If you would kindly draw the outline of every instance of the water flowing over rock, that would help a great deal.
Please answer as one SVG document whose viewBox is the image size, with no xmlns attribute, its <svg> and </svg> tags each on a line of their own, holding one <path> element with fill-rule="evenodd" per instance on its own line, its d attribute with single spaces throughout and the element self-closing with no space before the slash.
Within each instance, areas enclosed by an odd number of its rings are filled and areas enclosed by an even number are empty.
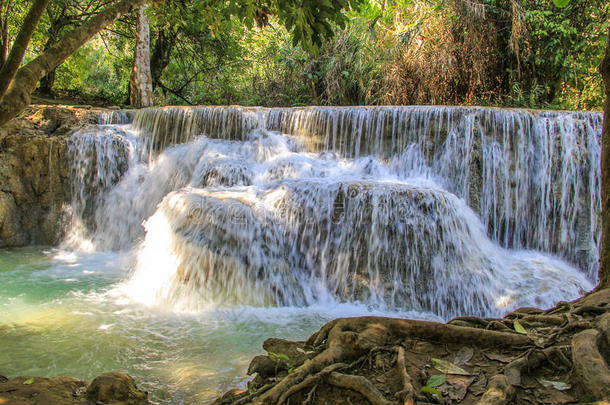
<svg viewBox="0 0 610 405">
<path fill-rule="evenodd" d="M 458 107 L 318 107 L 273 109 L 237 107 L 172 107 L 140 110 L 130 115 L 117 112 L 102 118 L 103 125 L 92 132 L 75 133 L 72 143 L 73 207 L 96 249 L 133 249 L 139 253 L 134 275 L 124 287 L 137 301 L 183 309 L 222 304 L 281 305 L 306 305 L 330 300 L 363 301 L 375 306 L 430 311 L 445 318 L 460 314 L 497 315 L 519 305 L 549 306 L 559 298 L 575 297 L 590 287 L 597 269 L 599 230 L 599 138 L 601 134 L 601 115 L 592 113 L 569 113 Z M 533 249 L 557 255 L 573 266 L 548 254 L 505 249 Z"/>
<path fill-rule="evenodd" d="M 51 107 L 31 107 L 25 111 L 23 115 L 0 128 L 0 247 L 12 247 L 33 244 L 54 244 L 61 240 L 66 222 L 70 217 L 67 212 L 70 205 L 70 162 L 67 144 L 68 135 L 72 130 L 88 123 L 97 116 L 98 111 L 78 111 L 65 108 Z"/>
<path fill-rule="evenodd" d="M 333 151 L 347 157 L 371 156 L 390 160 L 395 168 L 404 175 L 421 174 L 431 177 L 467 202 L 480 216 L 493 240 L 506 247 L 542 250 L 557 254 L 584 269 L 590 278 L 596 277 L 598 267 L 600 198 L 599 193 L 601 113 L 560 112 L 467 107 L 317 107 L 276 109 L 231 107 L 213 107 L 185 108 L 172 108 L 139 110 L 134 119 L 134 125 L 147 136 L 143 150 L 150 154 L 171 145 L 190 141 L 201 134 L 226 140 L 242 140 L 253 128 L 264 128 L 302 137 L 309 151 Z"/>
</svg>

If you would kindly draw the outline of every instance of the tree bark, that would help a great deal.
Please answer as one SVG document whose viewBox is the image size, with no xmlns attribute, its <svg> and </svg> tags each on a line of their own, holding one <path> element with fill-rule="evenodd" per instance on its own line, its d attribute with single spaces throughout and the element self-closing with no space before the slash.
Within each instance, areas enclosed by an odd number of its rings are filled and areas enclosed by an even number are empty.
<svg viewBox="0 0 610 405">
<path fill-rule="evenodd" d="M 599 68 L 601 74 L 604 82 L 606 98 L 605 103 L 603 124 L 601 165 L 602 169 L 601 182 L 602 210 L 602 238 L 599 277 L 599 284 L 598 288 L 606 288 L 610 287 L 610 28 L 608 34 L 608 40 L 604 58 Z"/>
<path fill-rule="evenodd" d="M 56 69 L 53 69 L 46 75 L 40 80 L 39 91 L 40 94 L 49 96 L 53 96 L 53 88 L 56 76 Z"/>
<path fill-rule="evenodd" d="M 14 42 L 10 52 L 5 62 L 0 70 L 0 100 L 4 96 L 20 66 L 31 38 L 45 9 L 50 0 L 35 0 L 30 9 L 23 22 L 21 29 Z"/>
<path fill-rule="evenodd" d="M 153 90 L 158 86 L 162 86 L 161 77 L 165 68 L 169 65 L 171 53 L 175 44 L 177 33 L 172 30 L 167 30 L 164 28 L 160 28 L 157 35 L 157 38 L 154 45 L 151 57 L 151 71 Z"/>
<path fill-rule="evenodd" d="M 133 66 L 130 79 L 130 104 L 139 108 L 153 106 L 152 80 L 150 65 L 150 34 L 148 18 L 145 13 L 146 7 L 145 5 L 138 8 L 137 15 L 136 41 Z"/>
<path fill-rule="evenodd" d="M 67 25 L 69 24 L 69 20 L 64 12 L 66 10 L 60 10 L 55 16 L 51 11 L 52 7 L 48 7 L 47 12 L 50 22 L 50 26 L 47 32 L 47 39 L 43 51 L 47 51 L 54 43 L 56 43 L 60 35 L 60 31 Z M 39 90 L 40 94 L 52 96 L 53 92 L 52 90 L 56 76 L 56 69 L 54 69 L 49 72 L 40 80 Z"/>
<path fill-rule="evenodd" d="M 116 19 L 130 12 L 144 3 L 148 0 L 122 0 L 117 3 L 108 7 L 79 27 L 68 32 L 56 43 L 36 58 L 18 70 L 6 94 L 0 103 L 0 127 L 16 116 L 30 103 L 31 95 L 40 79 L 63 62 L 97 33 Z"/>
<path fill-rule="evenodd" d="M 6 1 L 0 0 L 0 70 L 3 66 L 7 59 L 9 47 L 8 15 L 12 12 L 12 7 L 11 0 Z"/>
</svg>

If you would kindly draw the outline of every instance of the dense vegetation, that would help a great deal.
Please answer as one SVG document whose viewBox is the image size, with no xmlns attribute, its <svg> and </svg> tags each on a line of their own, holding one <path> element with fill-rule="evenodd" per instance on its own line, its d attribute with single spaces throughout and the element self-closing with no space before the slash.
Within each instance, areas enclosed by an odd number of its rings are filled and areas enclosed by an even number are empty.
<svg viewBox="0 0 610 405">
<path fill-rule="evenodd" d="M 564 9 L 548 0 L 371 0 L 349 3 L 344 12 L 346 18 L 333 20 L 331 27 L 320 27 L 324 31 L 333 28 L 334 37 L 303 41 L 299 26 L 283 15 L 263 7 L 254 11 L 256 19 L 243 19 L 247 11 L 220 7 L 213 1 L 179 0 L 155 4 L 147 10 L 151 22 L 151 66 L 155 103 L 160 104 L 233 104 L 279 106 L 315 104 L 329 105 L 390 104 L 475 104 L 574 109 L 602 109 L 604 97 L 603 83 L 596 70 L 603 55 L 610 13 L 610 4 L 604 0 L 573 1 Z M 120 19 L 101 32 L 40 82 L 38 93 L 46 97 L 78 97 L 88 102 L 123 105 L 127 103 L 136 25 L 133 13 Z M 88 19 L 108 2 L 97 0 L 51 0 L 28 48 L 26 62 L 50 47 L 68 30 Z M 18 32 L 29 2 L 2 0 L 0 49 L 7 49 Z"/>
</svg>

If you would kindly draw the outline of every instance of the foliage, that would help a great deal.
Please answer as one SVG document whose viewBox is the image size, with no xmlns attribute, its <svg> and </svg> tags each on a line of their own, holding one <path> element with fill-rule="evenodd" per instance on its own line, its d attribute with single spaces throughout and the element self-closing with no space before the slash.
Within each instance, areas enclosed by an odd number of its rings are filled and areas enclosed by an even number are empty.
<svg viewBox="0 0 610 405">
<path fill-rule="evenodd" d="M 394 104 L 476 104 L 542 108 L 601 109 L 604 98 L 602 81 L 596 70 L 603 54 L 610 13 L 610 4 L 603 0 L 564 1 L 532 0 L 377 0 L 255 1 L 167 0 L 150 6 L 153 82 L 157 104 L 239 104 L 264 106 Z M 122 104 L 127 98 L 127 83 L 131 67 L 135 23 L 131 16 L 117 22 L 84 47 L 58 69 L 54 89 L 76 91 L 82 95 L 102 98 L 113 104 Z M 29 49 L 26 61 L 44 50 L 53 35 L 60 36 L 68 27 L 80 24 L 102 0 L 52 0 Z M 12 32 L 24 10 L 12 14 Z M 65 23 L 52 34 L 60 18 Z"/>
<path fill-rule="evenodd" d="M 113 52 L 116 56 L 110 54 L 104 44 L 104 40 L 100 37 L 80 49 L 58 68 L 56 83 L 57 88 L 67 90 L 79 95 L 84 98 L 93 98 L 106 100 L 111 104 L 123 104 L 127 98 L 127 88 L 129 79 L 131 60 L 127 49 L 123 49 L 124 52 Z M 114 44 L 113 48 L 120 46 L 119 42 Z"/>
</svg>

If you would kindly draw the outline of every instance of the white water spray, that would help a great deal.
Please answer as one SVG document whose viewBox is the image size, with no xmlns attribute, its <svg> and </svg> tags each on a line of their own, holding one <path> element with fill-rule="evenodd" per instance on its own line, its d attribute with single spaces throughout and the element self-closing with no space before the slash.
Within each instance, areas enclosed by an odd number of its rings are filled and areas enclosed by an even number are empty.
<svg viewBox="0 0 610 405">
<path fill-rule="evenodd" d="M 109 155 L 89 141 L 75 141 L 75 155 L 86 156 L 96 149 L 96 179 L 103 187 L 93 191 L 88 183 L 75 184 L 76 208 L 94 194 L 94 216 L 81 207 L 76 211 L 85 218 L 96 218 L 88 226 L 96 249 L 138 249 L 138 259 L 134 275 L 124 287 L 133 298 L 144 303 L 188 310 L 220 305 L 310 305 L 333 301 L 360 301 L 379 308 L 431 311 L 445 318 L 461 314 L 498 315 L 519 305 L 551 306 L 557 300 L 575 297 L 592 287 L 585 274 L 594 275 L 599 241 L 599 115 L 474 108 L 426 107 L 326 108 L 275 109 L 206 107 L 150 109 L 137 112 L 131 125 L 100 127 L 99 131 L 132 133 L 133 153 Z M 541 253 L 509 251 L 497 244 L 512 248 L 533 248 L 558 254 L 584 270 L 584 274 L 559 259 Z M 74 160 L 81 179 L 88 179 L 93 169 L 86 159 Z M 95 141 L 121 148 L 98 134 Z M 88 139 L 85 133 L 74 137 Z"/>
</svg>

